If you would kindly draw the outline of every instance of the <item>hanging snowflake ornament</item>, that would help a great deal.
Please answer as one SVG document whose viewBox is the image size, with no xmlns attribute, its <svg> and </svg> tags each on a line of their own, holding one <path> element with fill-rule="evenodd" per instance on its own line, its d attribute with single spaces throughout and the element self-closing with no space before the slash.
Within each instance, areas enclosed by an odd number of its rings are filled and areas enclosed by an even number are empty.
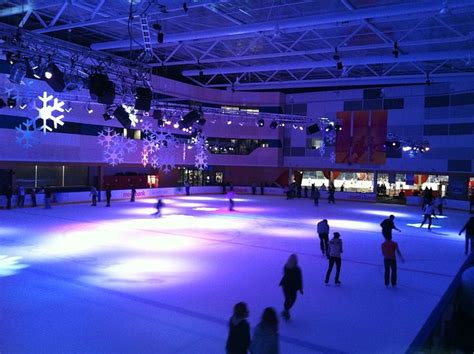
<svg viewBox="0 0 474 354">
<path fill-rule="evenodd" d="M 124 161 L 124 157 L 122 153 L 119 151 L 114 150 L 110 149 L 108 149 L 104 151 L 104 161 L 108 163 L 113 166 L 115 166 L 123 162 Z"/>
<path fill-rule="evenodd" d="M 148 133 L 152 132 L 153 128 L 153 123 L 151 119 L 149 118 L 144 118 L 142 122 L 140 122 L 140 128 L 144 133 Z"/>
<path fill-rule="evenodd" d="M 25 122 L 24 122 L 15 128 L 16 132 L 16 142 L 20 145 L 27 149 L 31 148 L 35 144 L 39 142 L 36 136 L 36 130 L 34 120 L 29 119 Z"/>
<path fill-rule="evenodd" d="M 319 150 L 320 156 L 324 156 L 326 151 L 326 147 L 324 139 L 323 139 L 319 148 Z"/>
<path fill-rule="evenodd" d="M 125 155 L 132 152 L 136 151 L 136 146 L 137 144 L 135 140 L 131 139 L 129 139 L 121 135 L 118 134 L 113 137 L 113 140 L 110 149 L 120 152 L 121 155 Z"/>
<path fill-rule="evenodd" d="M 207 155 L 203 153 L 198 153 L 200 154 L 196 154 L 195 159 L 195 167 L 200 170 L 203 170 L 207 168 L 208 166 L 208 157 Z"/>
<path fill-rule="evenodd" d="M 64 102 L 59 100 L 51 95 L 48 95 L 47 92 L 43 92 L 43 96 L 37 96 L 42 103 L 42 107 L 35 109 L 39 112 L 36 120 L 42 120 L 42 125 L 38 128 L 45 133 L 54 129 L 57 129 L 58 125 L 64 126 L 64 122 L 61 121 L 65 116 L 61 114 L 56 116 L 53 115 L 54 112 L 64 112 L 63 106 Z M 51 121 L 54 127 L 55 128 L 51 128 L 47 123 Z M 49 105 L 51 100 L 53 100 L 53 105 Z"/>
<path fill-rule="evenodd" d="M 143 166 L 146 167 L 146 165 L 147 165 L 149 161 L 148 156 L 148 152 L 144 150 L 145 151 L 142 151 L 141 157 L 141 161 Z"/>
<path fill-rule="evenodd" d="M 98 137 L 98 143 L 105 148 L 108 149 L 112 147 L 114 143 L 114 138 L 118 135 L 112 128 L 108 127 L 107 127 L 103 129 L 103 130 L 99 132 Z"/>
<path fill-rule="evenodd" d="M 122 106 L 124 109 L 129 115 L 129 117 L 131 124 L 132 127 L 136 127 L 139 122 L 135 108 L 132 106 L 127 105 L 123 104 Z"/>
<path fill-rule="evenodd" d="M 336 140 L 336 133 L 333 129 L 325 134 L 325 139 L 327 143 L 332 145 L 335 144 Z"/>
<path fill-rule="evenodd" d="M 157 166 L 161 171 L 165 173 L 169 173 L 174 168 L 176 164 L 175 159 L 175 148 L 173 147 L 167 147 L 165 148 L 160 150 L 158 155 Z"/>
</svg>

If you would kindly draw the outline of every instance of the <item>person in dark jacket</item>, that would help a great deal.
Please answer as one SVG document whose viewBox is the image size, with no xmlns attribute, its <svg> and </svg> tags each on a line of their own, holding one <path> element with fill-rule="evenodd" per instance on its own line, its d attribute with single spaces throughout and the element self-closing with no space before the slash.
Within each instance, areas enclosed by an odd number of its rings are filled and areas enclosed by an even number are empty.
<svg viewBox="0 0 474 354">
<path fill-rule="evenodd" d="M 317 188 L 315 188 L 313 199 L 314 199 L 314 205 L 317 206 L 319 205 L 320 193 L 319 189 Z"/>
<path fill-rule="evenodd" d="M 106 200 L 107 202 L 106 207 L 110 207 L 111 198 L 112 194 L 111 186 L 109 185 L 107 185 L 106 188 Z"/>
<path fill-rule="evenodd" d="M 255 329 L 250 348 L 252 354 L 279 354 L 279 343 L 278 322 L 278 318 L 275 310 L 271 307 L 267 307 L 264 311 L 260 322 Z"/>
<path fill-rule="evenodd" d="M 95 186 L 91 186 L 90 195 L 92 198 L 92 202 L 91 206 L 97 206 L 97 198 L 98 194 L 97 190 Z"/>
<path fill-rule="evenodd" d="M 467 256 L 469 249 L 469 244 L 470 242 L 471 253 L 472 253 L 474 234 L 474 217 L 470 217 L 470 218 L 466 223 L 459 233 L 460 236 L 465 230 L 465 253 Z"/>
<path fill-rule="evenodd" d="M 246 320 L 249 314 L 247 304 L 243 302 L 238 302 L 234 307 L 233 314 L 229 321 L 229 334 L 227 339 L 226 348 L 226 354 L 247 354 L 249 349 L 250 343 L 250 327 L 248 321 Z"/>
<path fill-rule="evenodd" d="M 10 184 L 6 189 L 5 195 L 6 195 L 7 204 L 6 205 L 6 209 L 11 209 L 11 202 L 13 194 L 12 186 Z"/>
<path fill-rule="evenodd" d="M 329 232 L 330 228 L 327 219 L 324 219 L 317 224 L 317 229 L 318 235 L 320 239 L 320 247 L 323 255 L 325 255 L 329 258 L 328 248 L 329 246 Z"/>
<path fill-rule="evenodd" d="M 36 193 L 36 188 L 32 188 L 30 192 L 31 199 L 32 203 L 32 207 L 36 207 L 37 206 Z"/>
<path fill-rule="evenodd" d="M 52 189 L 49 187 L 45 187 L 44 190 L 44 205 L 45 209 L 51 209 L 51 203 L 52 193 Z"/>
<path fill-rule="evenodd" d="M 326 275 L 325 280 L 325 284 L 328 284 L 329 280 L 334 264 L 336 264 L 336 269 L 335 282 L 336 286 L 341 284 L 339 277 L 340 276 L 341 262 L 341 255 L 343 252 L 343 248 L 342 241 L 338 232 L 334 232 L 334 236 L 329 243 L 328 251 L 329 265 Z"/>
<path fill-rule="evenodd" d="M 287 262 L 284 267 L 284 275 L 279 284 L 282 287 L 285 299 L 284 304 L 284 309 L 281 315 L 286 320 L 290 319 L 290 310 L 294 304 L 296 300 L 298 291 L 303 295 L 303 290 L 302 273 L 300 267 L 298 266 L 298 262 L 296 254 L 292 254 L 289 258 Z"/>
<path fill-rule="evenodd" d="M 131 197 L 130 202 L 135 202 L 136 192 L 136 187 L 135 189 L 134 185 L 131 185 Z"/>
<path fill-rule="evenodd" d="M 392 229 L 394 229 L 400 232 L 402 231 L 396 227 L 394 223 L 395 216 L 394 215 L 390 215 L 388 219 L 383 220 L 380 225 L 382 229 L 382 233 L 384 238 L 387 239 L 389 236 L 391 239 L 392 235 Z"/>
</svg>

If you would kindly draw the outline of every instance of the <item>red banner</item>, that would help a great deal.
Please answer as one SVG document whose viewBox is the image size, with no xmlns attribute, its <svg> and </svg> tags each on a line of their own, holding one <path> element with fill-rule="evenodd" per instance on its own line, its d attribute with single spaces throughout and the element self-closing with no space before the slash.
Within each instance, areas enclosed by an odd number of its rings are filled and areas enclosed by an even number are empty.
<svg viewBox="0 0 474 354">
<path fill-rule="evenodd" d="M 368 147 L 369 125 L 369 111 L 354 111 L 353 125 L 352 144 L 351 155 L 350 162 L 355 163 L 363 164 L 368 162 Z"/>
<path fill-rule="evenodd" d="M 342 126 L 342 130 L 336 133 L 336 163 L 349 163 L 349 158 L 351 139 L 352 112 L 337 112 L 336 115 L 338 121 Z"/>
<path fill-rule="evenodd" d="M 371 111 L 371 123 L 370 128 L 369 143 L 370 163 L 375 164 L 385 164 L 386 158 L 385 144 L 387 133 L 387 111 Z"/>
</svg>

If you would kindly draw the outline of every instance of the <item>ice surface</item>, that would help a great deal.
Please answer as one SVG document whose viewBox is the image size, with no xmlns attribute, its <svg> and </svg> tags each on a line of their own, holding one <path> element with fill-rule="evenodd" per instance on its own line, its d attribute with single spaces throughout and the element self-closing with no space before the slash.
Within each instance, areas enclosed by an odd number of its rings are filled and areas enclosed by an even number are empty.
<svg viewBox="0 0 474 354">
<path fill-rule="evenodd" d="M 432 220 L 437 227 L 431 232 L 417 227 L 423 221 L 420 208 L 395 205 L 343 202 L 328 206 L 324 201 L 316 208 L 309 199 L 285 200 L 279 197 L 239 195 L 236 199 L 236 212 L 229 212 L 226 198 L 219 195 L 197 196 L 166 198 L 162 218 L 153 217 L 155 201 L 113 202 L 111 208 L 83 204 L 54 206 L 50 210 L 31 208 L 0 211 L 0 353 L 223 353 L 227 332 L 227 321 L 236 302 L 245 301 L 249 306 L 251 327 L 256 325 L 264 308 L 271 305 L 281 312 L 283 299 L 279 283 L 284 263 L 291 253 L 297 253 L 303 273 L 305 294 L 297 299 L 290 322 L 280 322 L 281 352 L 290 354 L 326 352 L 371 353 L 397 353 L 405 351 L 447 288 L 464 260 L 464 237 L 456 235 L 468 217 L 466 213 L 446 210 L 448 217 Z M 386 289 L 383 283 L 383 261 L 380 249 L 382 240 L 379 223 L 391 213 L 396 216 L 395 223 L 403 232 L 393 232 L 407 263 L 399 263 L 399 286 L 395 289 Z M 344 244 L 341 278 L 342 286 L 323 285 L 328 262 L 321 254 L 314 224 L 327 217 L 332 231 L 339 231 Z"/>
</svg>

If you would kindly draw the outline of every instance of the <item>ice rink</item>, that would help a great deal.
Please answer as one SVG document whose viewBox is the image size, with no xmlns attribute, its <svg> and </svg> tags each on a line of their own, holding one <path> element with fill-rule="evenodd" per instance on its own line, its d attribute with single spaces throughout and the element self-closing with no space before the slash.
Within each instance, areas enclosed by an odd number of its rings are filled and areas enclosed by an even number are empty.
<svg viewBox="0 0 474 354">
<path fill-rule="evenodd" d="M 279 284 L 284 264 L 291 253 L 298 254 L 304 282 L 304 295 L 298 297 L 289 322 L 280 322 L 281 353 L 400 353 L 405 351 L 447 288 L 464 260 L 464 238 L 457 234 L 469 216 L 464 212 L 446 210 L 447 217 L 434 219 L 433 232 L 418 227 L 423 217 L 419 208 L 396 205 L 344 202 L 329 205 L 323 200 L 318 208 L 308 199 L 285 200 L 281 197 L 240 195 L 236 200 L 236 212 L 229 212 L 227 200 L 220 194 L 164 198 L 163 218 L 154 218 L 156 200 L 148 199 L 131 202 L 113 202 L 109 209 L 102 201 L 96 208 L 86 204 L 56 205 L 50 210 L 39 208 L 0 210 L 0 350 L 1 354 L 20 353 L 224 353 L 228 322 L 234 303 L 247 301 L 250 311 L 249 323 L 255 327 L 265 306 L 272 306 L 281 312 L 283 299 Z M 332 232 L 339 231 L 344 244 L 340 287 L 323 284 L 328 261 L 321 254 L 315 223 L 324 218 L 328 219 Z M 397 289 L 385 288 L 383 278 L 382 238 L 379 223 L 390 214 L 396 215 L 395 223 L 402 231 L 393 233 L 407 262 L 399 264 L 399 283 Z"/>
</svg>

